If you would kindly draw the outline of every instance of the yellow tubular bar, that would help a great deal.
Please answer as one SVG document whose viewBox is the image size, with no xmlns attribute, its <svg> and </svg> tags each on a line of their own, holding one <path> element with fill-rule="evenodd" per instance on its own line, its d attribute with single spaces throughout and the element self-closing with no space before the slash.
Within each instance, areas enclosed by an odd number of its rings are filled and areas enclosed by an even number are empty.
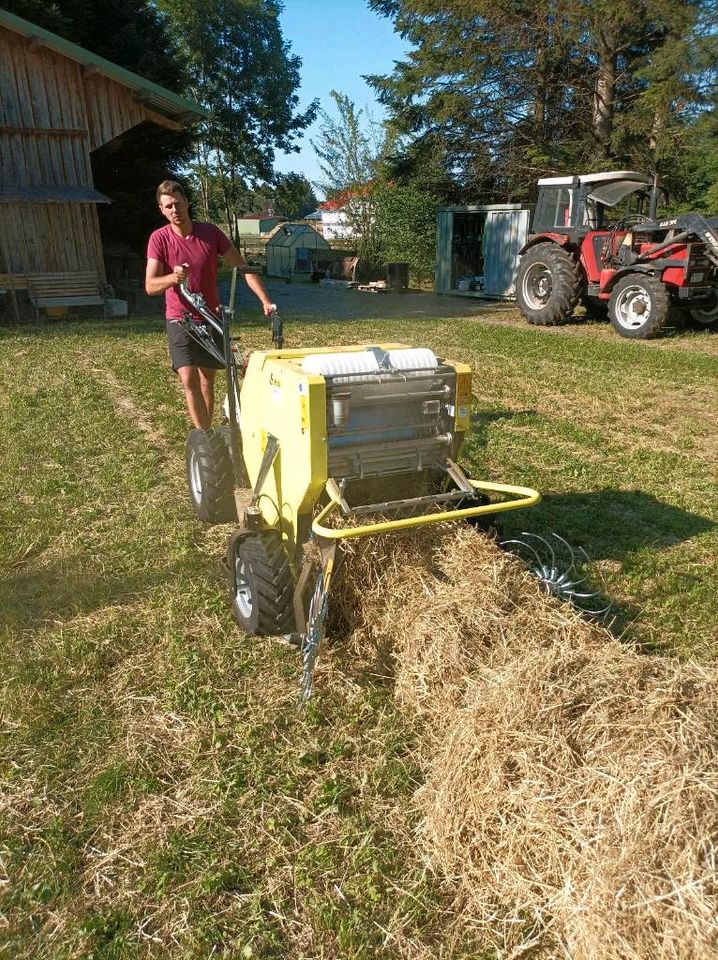
<svg viewBox="0 0 718 960">
<path fill-rule="evenodd" d="M 486 504 L 480 506 L 375 523 L 361 526 L 342 528 L 331 528 L 324 526 L 322 522 L 339 507 L 339 501 L 334 498 L 327 484 L 327 492 L 331 498 L 330 502 L 312 522 L 312 531 L 316 536 L 336 540 L 354 538 L 419 526 L 429 523 L 451 521 L 529 507 L 537 504 L 541 498 L 538 492 L 530 488 L 484 481 L 469 480 L 475 490 L 512 495 L 519 499 L 509 500 Z"/>
</svg>

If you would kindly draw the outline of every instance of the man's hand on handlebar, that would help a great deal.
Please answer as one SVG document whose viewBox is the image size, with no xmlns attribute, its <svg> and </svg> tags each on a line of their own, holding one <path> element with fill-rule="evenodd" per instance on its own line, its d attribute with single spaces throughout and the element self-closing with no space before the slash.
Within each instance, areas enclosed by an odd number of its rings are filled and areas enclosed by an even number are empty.
<svg viewBox="0 0 718 960">
<path fill-rule="evenodd" d="M 173 271 L 173 281 L 176 286 L 183 282 L 187 281 L 188 277 L 188 270 L 189 264 L 185 263 L 174 266 Z"/>
</svg>

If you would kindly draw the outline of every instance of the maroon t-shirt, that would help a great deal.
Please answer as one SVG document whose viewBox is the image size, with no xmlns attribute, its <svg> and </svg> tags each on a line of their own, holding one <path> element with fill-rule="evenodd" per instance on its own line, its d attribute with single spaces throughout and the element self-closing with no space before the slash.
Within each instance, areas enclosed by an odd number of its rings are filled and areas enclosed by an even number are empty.
<svg viewBox="0 0 718 960">
<path fill-rule="evenodd" d="M 217 288 L 217 258 L 229 249 L 231 242 L 221 230 L 212 224 L 192 221 L 192 232 L 186 237 L 176 234 L 169 224 L 153 232 L 148 241 L 147 258 L 156 260 L 163 264 L 164 273 L 171 273 L 175 266 L 188 263 L 188 287 L 193 292 L 203 294 L 206 304 L 215 311 L 219 305 L 219 296 Z M 167 321 L 181 319 L 186 312 L 193 313 L 197 319 L 201 319 L 197 313 L 189 309 L 180 298 L 176 287 L 172 286 L 165 291 Z"/>
</svg>

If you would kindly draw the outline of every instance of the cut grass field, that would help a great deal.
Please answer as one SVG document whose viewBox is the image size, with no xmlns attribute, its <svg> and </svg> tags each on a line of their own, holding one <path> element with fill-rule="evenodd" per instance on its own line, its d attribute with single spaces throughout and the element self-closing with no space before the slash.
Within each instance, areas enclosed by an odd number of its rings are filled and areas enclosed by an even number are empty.
<svg viewBox="0 0 718 960">
<path fill-rule="evenodd" d="M 2 745 L 0 957 L 115 960 L 145 957 L 448 958 L 493 957 L 449 915 L 450 889 L 428 870 L 413 841 L 417 815 L 413 798 L 422 775 L 414 756 L 415 727 L 395 708 L 392 679 L 337 644 L 324 652 L 315 699 L 304 713 L 297 710 L 297 655 L 270 640 L 244 638 L 232 624 L 220 568 L 227 528 L 202 529 L 191 516 L 184 483 L 185 416 L 177 382 L 168 369 L 161 326 L 141 320 L 0 330 L 0 409 L 6 489 L 0 505 Z M 329 324 L 284 318 L 287 346 L 395 340 L 419 345 L 470 363 L 474 371 L 474 431 L 462 459 L 472 476 L 535 486 L 545 498 L 533 511 L 506 516 L 504 534 L 555 531 L 590 555 L 589 576 L 609 600 L 624 641 L 674 657 L 713 660 L 718 643 L 718 506 L 716 502 L 718 337 L 700 332 L 649 343 L 623 341 L 603 325 L 534 331 L 501 314 L 499 322 L 445 318 Z M 244 347 L 268 346 L 267 328 L 250 324 L 240 332 Z"/>
</svg>

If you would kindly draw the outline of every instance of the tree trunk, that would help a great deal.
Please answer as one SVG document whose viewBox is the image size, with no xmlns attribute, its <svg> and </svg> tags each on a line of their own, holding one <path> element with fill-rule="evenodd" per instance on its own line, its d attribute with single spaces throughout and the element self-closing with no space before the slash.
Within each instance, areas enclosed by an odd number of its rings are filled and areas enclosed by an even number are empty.
<svg viewBox="0 0 718 960">
<path fill-rule="evenodd" d="M 596 145 L 595 159 L 605 163 L 610 161 L 612 155 L 611 138 L 613 126 L 617 52 L 616 38 L 612 27 L 608 25 L 597 30 L 597 43 L 598 63 L 593 102 L 592 133 Z"/>
<path fill-rule="evenodd" d="M 203 218 L 205 221 L 209 220 L 209 175 L 207 151 L 200 142 L 197 146 L 197 157 L 198 177 L 200 185 L 200 192 L 202 207 Z"/>
<path fill-rule="evenodd" d="M 216 153 L 217 157 L 217 169 L 221 192 L 225 218 L 232 242 L 235 243 L 236 239 L 233 221 L 233 210 L 228 188 L 229 182 L 227 171 L 224 165 L 224 157 L 221 150 L 217 149 Z"/>
</svg>

